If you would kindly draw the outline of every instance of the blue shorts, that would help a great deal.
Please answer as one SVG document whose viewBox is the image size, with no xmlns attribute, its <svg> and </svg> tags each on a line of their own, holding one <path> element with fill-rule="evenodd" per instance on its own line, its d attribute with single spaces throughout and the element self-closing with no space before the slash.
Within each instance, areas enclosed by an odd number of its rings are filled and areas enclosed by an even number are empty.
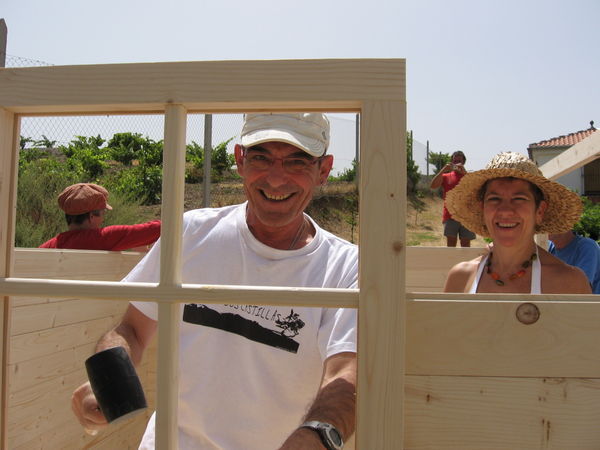
<svg viewBox="0 0 600 450">
<path fill-rule="evenodd" d="M 475 233 L 469 230 L 465 227 L 459 222 L 452 219 L 448 219 L 444 224 L 444 236 L 451 237 L 458 237 L 462 239 L 474 240 L 476 237 Z"/>
</svg>

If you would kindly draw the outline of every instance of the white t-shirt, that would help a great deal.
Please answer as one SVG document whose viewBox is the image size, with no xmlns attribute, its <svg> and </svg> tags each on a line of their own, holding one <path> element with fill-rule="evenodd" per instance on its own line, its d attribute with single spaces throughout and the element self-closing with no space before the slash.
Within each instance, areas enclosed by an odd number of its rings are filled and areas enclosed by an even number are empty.
<svg viewBox="0 0 600 450">
<path fill-rule="evenodd" d="M 313 400 L 320 384 L 324 359 L 339 352 L 356 352 L 356 310 L 338 309 L 224 304 L 220 305 L 182 305 L 183 313 L 180 336 L 179 445 L 180 449 L 276 449 L 299 424 Z M 300 287 L 357 288 L 358 272 L 358 256 L 357 247 L 314 225 L 316 233 L 312 242 L 298 250 L 286 251 L 274 249 L 259 242 L 248 229 L 245 220 L 246 204 L 214 209 L 203 209 L 185 212 L 183 230 L 183 265 L 182 282 L 187 283 Z M 124 280 L 132 281 L 155 282 L 159 280 L 160 240 Z M 157 319 L 157 303 L 131 302 L 134 306 L 152 319 Z M 154 421 L 151 419 L 140 448 L 154 448 Z"/>
</svg>

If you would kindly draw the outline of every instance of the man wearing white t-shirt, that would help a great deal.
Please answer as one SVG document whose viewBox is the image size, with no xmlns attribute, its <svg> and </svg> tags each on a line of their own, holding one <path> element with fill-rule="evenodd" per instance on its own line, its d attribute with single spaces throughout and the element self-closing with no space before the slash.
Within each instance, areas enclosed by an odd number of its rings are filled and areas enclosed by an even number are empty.
<svg viewBox="0 0 600 450">
<path fill-rule="evenodd" d="M 241 305 L 186 304 L 181 306 L 179 407 L 179 445 L 181 449 L 340 449 L 355 428 L 356 340 L 356 310 L 342 309 Z M 239 143 L 235 148 L 236 163 L 244 184 L 247 203 L 227 207 L 196 210 L 185 212 L 183 230 L 183 283 L 334 288 L 356 288 L 358 279 L 357 247 L 320 228 L 304 211 L 312 198 L 314 189 L 326 181 L 334 159 L 326 153 L 329 142 L 329 122 L 324 114 L 299 113 L 295 114 L 247 114 Z M 119 325 L 100 340 L 95 351 L 117 346 L 125 347 L 136 365 L 157 329 L 157 304 L 132 301 Z M 107 423 L 87 382 L 74 392 L 72 408 L 82 425 L 89 430 L 102 429 Z M 159 278 L 160 240 L 124 281 L 156 282 Z M 149 423 L 140 448 L 154 448 L 154 418 Z"/>
</svg>

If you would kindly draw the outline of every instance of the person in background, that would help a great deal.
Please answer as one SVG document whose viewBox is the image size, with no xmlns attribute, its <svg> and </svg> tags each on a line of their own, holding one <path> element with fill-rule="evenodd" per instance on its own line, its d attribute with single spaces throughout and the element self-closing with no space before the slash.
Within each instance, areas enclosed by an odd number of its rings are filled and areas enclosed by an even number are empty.
<svg viewBox="0 0 600 450">
<path fill-rule="evenodd" d="M 432 180 L 430 185 L 432 189 L 437 189 L 442 186 L 444 202 L 442 221 L 444 225 L 444 234 L 446 237 L 448 247 L 456 247 L 458 238 L 462 247 L 470 247 L 471 240 L 476 238 L 475 234 L 460 222 L 454 219 L 448 210 L 446 204 L 446 197 L 448 192 L 455 188 L 466 173 L 465 165 L 466 161 L 466 157 L 462 151 L 456 151 L 451 156 L 451 162 L 445 165 L 435 176 Z"/>
<path fill-rule="evenodd" d="M 178 435 L 180 449 L 266 450 L 339 450 L 355 430 L 356 353 L 356 309 L 220 304 L 187 304 L 181 306 Z M 183 283 L 330 288 L 356 288 L 358 284 L 358 248 L 324 230 L 304 212 L 317 188 L 326 182 L 333 164 L 333 156 L 327 154 L 330 128 L 327 116 L 316 113 L 246 114 L 239 144 L 234 147 L 237 169 L 242 178 L 247 202 L 238 205 L 187 211 L 183 223 Z M 119 325 L 100 340 L 95 351 L 117 346 L 124 346 L 137 365 L 157 329 L 158 305 L 152 302 L 132 302 Z M 72 408 L 80 423 L 88 430 L 98 430 L 107 425 L 89 385 L 85 383 L 73 393 Z M 160 240 L 123 281 L 155 282 L 160 279 Z M 140 448 L 153 450 L 155 437 L 154 416 L 147 426 Z"/>
<path fill-rule="evenodd" d="M 560 233 L 550 234 L 548 237 L 550 241 L 548 251 L 566 263 L 572 266 L 578 267 L 584 271 L 591 285 L 594 294 L 600 294 L 600 247 L 596 241 L 587 237 L 580 236 L 571 230 Z"/>
<path fill-rule="evenodd" d="M 493 239 L 489 252 L 472 260 L 459 263 L 449 271 L 444 288 L 444 292 L 489 293 L 540 293 L 591 294 L 589 282 L 581 270 L 566 264 L 537 245 L 533 236 L 538 233 L 558 233 L 572 228 L 582 213 L 582 202 L 578 195 L 560 184 L 545 178 L 533 161 L 518 153 L 506 152 L 495 156 L 485 169 L 466 174 L 456 188 L 449 192 L 446 200 L 451 214 L 478 234 Z"/>
<path fill-rule="evenodd" d="M 91 183 L 79 183 L 66 187 L 58 197 L 58 205 L 65 213 L 65 218 L 69 229 L 40 245 L 39 248 L 51 248 L 120 251 L 131 249 L 137 250 L 144 249 L 155 242 L 160 236 L 161 222 L 157 220 L 139 224 L 129 225 L 115 225 L 102 227 L 106 211 L 113 209 L 108 203 L 108 191 L 102 186 Z"/>
</svg>

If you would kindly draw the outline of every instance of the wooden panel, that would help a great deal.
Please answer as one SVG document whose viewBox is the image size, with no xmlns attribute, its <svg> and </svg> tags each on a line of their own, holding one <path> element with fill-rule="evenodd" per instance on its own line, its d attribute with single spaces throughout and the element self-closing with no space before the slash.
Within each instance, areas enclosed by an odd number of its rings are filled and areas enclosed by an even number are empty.
<svg viewBox="0 0 600 450">
<path fill-rule="evenodd" d="M 14 364 L 44 356 L 52 353 L 74 348 L 86 344 L 96 344 L 98 337 L 116 325 L 126 307 L 126 303 L 120 308 L 113 310 L 113 315 L 83 322 L 73 323 L 63 326 L 51 328 L 41 331 L 37 331 L 11 337 L 11 349 L 14 353 L 9 360 L 9 364 Z M 83 309 L 85 305 L 78 303 L 78 309 Z M 89 310 L 94 306 L 88 306 Z"/>
<path fill-rule="evenodd" d="M 14 276 L 28 278 L 70 279 L 89 280 L 118 280 L 130 271 L 145 254 L 137 252 L 119 252 L 55 249 L 42 249 L 16 248 L 15 253 Z"/>
<path fill-rule="evenodd" d="M 57 378 L 82 369 L 84 366 L 85 359 L 94 353 L 95 342 L 90 342 L 83 345 L 67 349 L 49 353 L 45 355 L 11 364 L 9 364 L 9 383 L 11 395 L 25 389 L 30 388 L 48 380 Z M 70 386 L 73 390 L 78 386 Z"/>
<path fill-rule="evenodd" d="M 13 307 L 12 312 L 13 316 L 12 321 L 11 334 L 13 337 L 28 333 L 56 328 L 69 324 L 78 324 L 100 318 L 119 316 L 123 313 L 127 305 L 127 302 L 109 302 L 97 300 L 86 300 L 71 299 L 60 302 L 37 304 L 19 307 Z"/>
<path fill-rule="evenodd" d="M 600 312 L 600 300 L 587 303 L 535 301 L 540 313 L 539 321 L 530 325 L 524 325 L 516 319 L 515 313 L 521 302 L 515 301 L 446 301 L 442 300 L 432 301 L 408 301 L 407 308 L 407 374 L 492 376 L 553 377 L 597 377 L 600 372 L 597 344 L 600 340 L 600 328 L 597 323 Z"/>
<path fill-rule="evenodd" d="M 339 60 L 261 61 L 233 61 L 166 63 L 17 68 L 0 70 L 0 105 L 10 111 L 22 113 L 57 113 L 141 111 L 163 112 L 166 104 L 182 104 L 189 110 L 212 112 L 220 111 L 239 112 L 260 109 L 358 110 L 363 100 L 405 100 L 404 60 L 382 59 L 360 60 Z"/>
<path fill-rule="evenodd" d="M 540 167 L 540 169 L 547 178 L 554 180 L 592 161 L 600 156 L 600 132 L 596 132 L 563 152 Z"/>
<path fill-rule="evenodd" d="M 358 381 L 357 394 L 358 406 L 357 417 L 359 425 L 356 438 L 358 449 L 397 449 L 403 435 L 403 395 L 405 308 L 404 304 L 405 274 L 406 161 L 405 136 L 406 125 L 405 106 L 404 102 L 379 102 L 375 104 L 366 103 L 361 121 L 361 168 L 360 179 L 361 195 L 359 208 L 361 220 L 360 247 L 359 337 L 358 348 Z"/>
<path fill-rule="evenodd" d="M 459 247 L 455 248 L 441 247 L 407 247 L 406 260 L 406 292 L 442 292 L 448 271 L 459 262 L 471 260 L 484 253 L 486 249 L 480 248 L 463 248 Z"/>
<path fill-rule="evenodd" d="M 143 253 L 125 252 L 107 252 L 70 250 L 23 249 L 15 249 L 15 276 L 37 278 L 43 275 L 44 278 L 57 279 L 64 278 L 80 280 L 113 280 L 117 278 L 117 274 L 128 273 L 143 256 Z M 483 253 L 485 249 L 479 248 L 415 247 L 407 247 L 406 286 L 407 291 L 438 292 L 442 290 L 447 272 L 455 263 L 472 259 Z M 27 301 L 37 303 L 47 301 L 40 297 L 32 297 L 28 300 L 24 297 L 14 298 L 15 305 L 24 305 Z"/>
<path fill-rule="evenodd" d="M 54 299 L 26 297 L 14 299 L 12 313 L 10 349 L 11 360 L 7 367 L 10 394 L 8 408 L 7 448 L 15 449 L 46 448 L 76 449 L 85 448 L 136 448 L 155 403 L 155 343 L 148 351 L 141 366 L 137 370 L 144 387 L 149 404 L 147 413 L 115 427 L 110 427 L 94 438 L 86 435 L 71 412 L 69 405 L 73 390 L 86 379 L 84 360 L 93 353 L 98 338 L 118 321 L 127 305 L 127 301 L 94 301 L 74 299 Z M 106 252 L 30 249 L 17 249 L 16 253 L 17 267 L 21 275 L 32 276 L 64 277 L 76 279 L 120 280 L 143 255 L 124 252 Z"/>
<path fill-rule="evenodd" d="M 519 449 L 569 450 L 598 450 L 600 441 L 600 408 L 600 379 L 542 378 L 498 378 L 406 376 L 406 433 L 405 448 L 413 450 L 496 450 Z"/>
<path fill-rule="evenodd" d="M 155 345 L 150 348 L 150 353 L 145 356 L 144 362 L 138 370 L 149 404 L 149 408 L 145 415 L 136 417 L 122 426 L 111 426 L 94 438 L 86 435 L 76 421 L 70 410 L 69 403 L 74 387 L 85 381 L 86 377 L 83 367 L 84 355 L 79 355 L 77 370 L 55 377 L 48 378 L 38 383 L 11 393 L 10 402 L 10 448 L 19 448 L 22 444 L 24 448 L 69 448 L 78 449 L 92 442 L 99 442 L 110 440 L 110 436 L 121 429 L 127 430 L 117 439 L 126 439 L 137 447 L 143 430 L 154 406 L 154 380 L 148 376 L 150 367 L 154 367 Z M 87 350 L 86 357 L 94 350 L 92 345 Z M 34 445 L 35 442 L 45 442 L 40 446 Z M 61 430 L 60 434 L 53 433 L 57 429 Z"/>
</svg>

